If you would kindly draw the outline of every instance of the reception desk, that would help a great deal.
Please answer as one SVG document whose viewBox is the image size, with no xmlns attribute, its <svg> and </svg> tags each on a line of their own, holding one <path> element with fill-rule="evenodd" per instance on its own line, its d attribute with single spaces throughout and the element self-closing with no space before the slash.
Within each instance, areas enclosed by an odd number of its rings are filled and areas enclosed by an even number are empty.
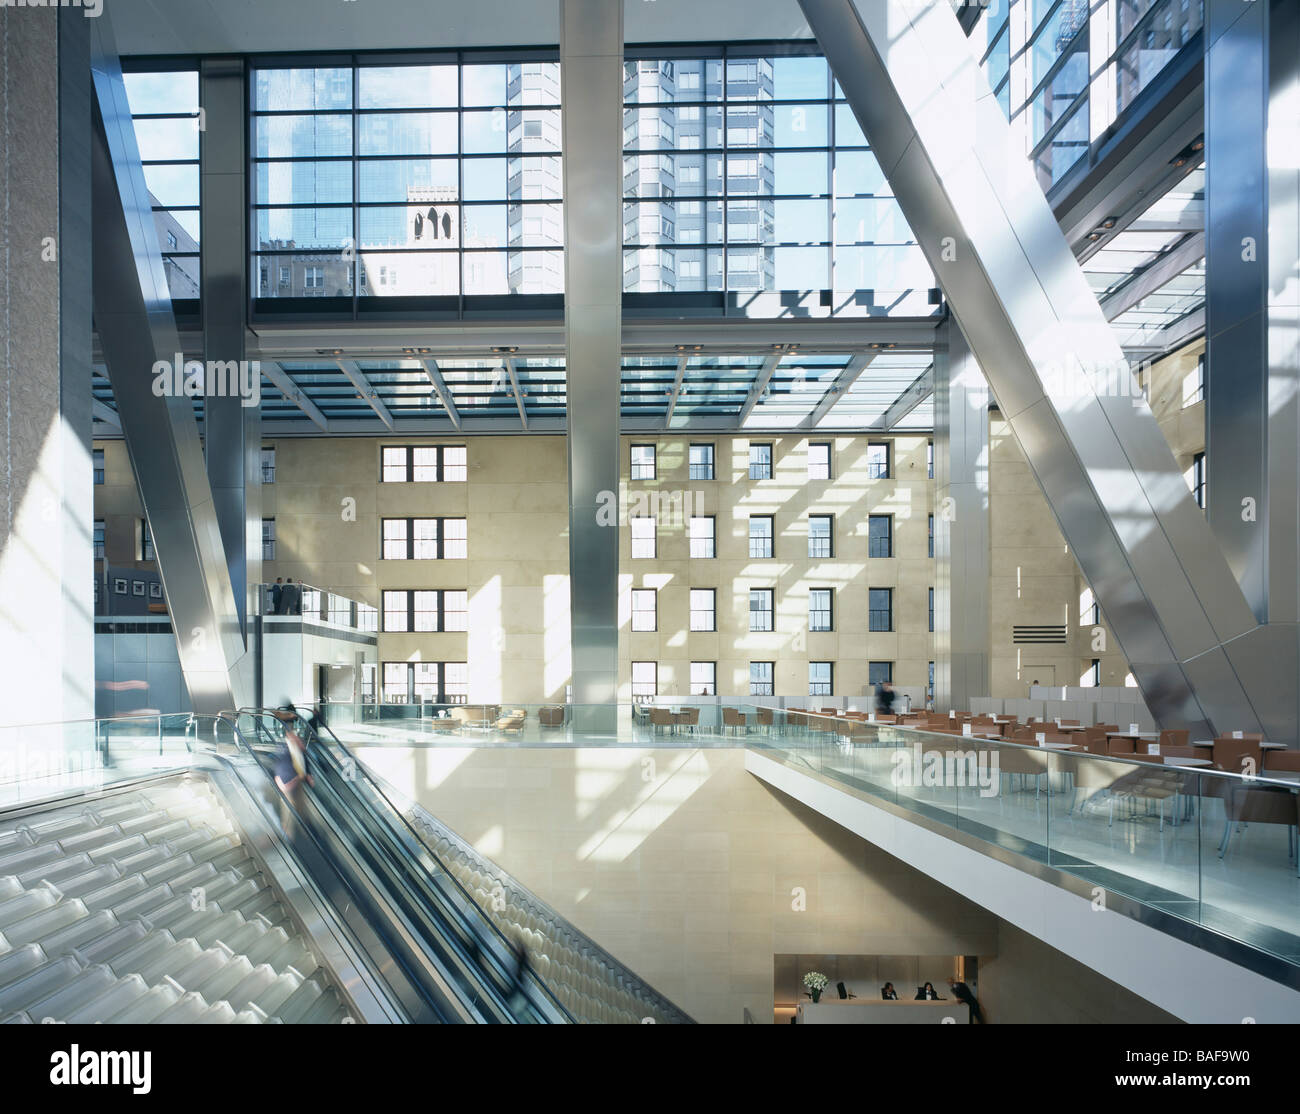
<svg viewBox="0 0 1300 1114">
<path fill-rule="evenodd" d="M 950 1023 L 967 1024 L 969 1020 L 969 1006 L 951 999 L 944 1001 L 887 1000 L 855 998 L 844 1000 L 838 998 L 824 999 L 820 1002 L 802 1001 L 797 1008 L 797 1024 L 935 1024 Z"/>
</svg>

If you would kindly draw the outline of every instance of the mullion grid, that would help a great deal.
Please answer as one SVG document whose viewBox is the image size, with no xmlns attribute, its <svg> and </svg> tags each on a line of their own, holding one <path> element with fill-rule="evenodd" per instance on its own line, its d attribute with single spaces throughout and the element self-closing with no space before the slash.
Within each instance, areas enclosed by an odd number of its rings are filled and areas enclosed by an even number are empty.
<svg viewBox="0 0 1300 1114">
<path fill-rule="evenodd" d="M 468 247 L 464 246 L 465 210 L 519 207 L 522 212 L 532 208 L 539 212 L 564 203 L 562 194 L 553 198 L 510 198 L 508 182 L 500 198 L 469 201 L 465 200 L 465 161 L 562 158 L 561 150 L 465 152 L 465 114 L 492 111 L 511 112 L 510 104 L 465 106 L 464 67 L 474 64 L 525 65 L 531 62 L 558 62 L 555 57 L 478 56 L 471 52 L 457 51 L 408 64 L 455 64 L 457 75 L 457 106 L 360 107 L 360 79 L 363 62 L 369 66 L 398 65 L 397 59 L 388 55 L 352 55 L 302 60 L 272 59 L 250 67 L 249 96 L 256 98 L 253 76 L 257 69 L 318 69 L 347 64 L 352 79 L 350 108 L 313 108 L 257 109 L 255 98 L 248 111 L 254 132 L 258 120 L 279 117 L 313 117 L 347 116 L 351 130 L 350 155 L 323 155 L 257 156 L 255 142 L 251 144 L 253 219 L 251 223 L 250 282 L 255 282 L 262 257 L 290 258 L 333 255 L 349 246 L 354 254 L 349 266 L 352 311 L 355 316 L 361 292 L 362 253 L 422 257 L 454 254 L 457 258 L 457 311 L 463 312 L 466 293 L 466 256 L 501 255 L 532 254 L 563 251 L 563 244 L 512 245 L 507 241 L 496 247 Z M 410 200 L 361 201 L 361 166 L 367 162 L 434 161 L 441 159 L 456 160 L 457 196 L 453 202 L 460 222 L 456 248 L 443 251 L 420 248 L 362 245 L 361 212 L 365 209 L 409 209 Z M 361 118 L 372 115 L 453 115 L 457 117 L 457 153 L 450 155 L 405 152 L 363 155 L 360 150 Z M 292 202 L 278 204 L 260 201 L 257 196 L 257 170 L 261 165 L 299 163 L 349 163 L 353 166 L 351 202 Z M 264 212 L 283 210 L 344 210 L 351 209 L 351 243 L 337 248 L 267 250 L 257 246 L 258 216 Z M 514 111 L 561 112 L 562 102 L 515 105 Z M 367 297 L 373 288 L 367 283 Z"/>
<path fill-rule="evenodd" d="M 202 215 L 202 196 L 201 149 L 203 141 L 202 108 L 201 103 L 195 112 L 153 112 L 131 113 L 133 128 L 136 121 L 181 120 L 193 121 L 198 131 L 199 153 L 192 159 L 169 158 L 165 159 L 141 159 L 141 167 L 193 166 L 196 170 L 198 194 L 196 204 L 168 205 L 159 203 L 151 206 L 151 213 L 194 213 Z M 127 70 L 133 73 L 145 72 L 158 73 L 194 73 L 201 101 L 202 84 L 197 61 L 160 70 Z M 160 244 L 161 254 L 165 260 L 172 258 L 201 260 L 202 247 L 200 227 L 200 237 L 197 241 L 198 248 L 194 251 L 171 250 Z"/>
<path fill-rule="evenodd" d="M 821 57 L 813 52 L 750 47 L 733 49 L 723 46 L 717 54 L 700 51 L 675 56 L 670 52 L 657 52 L 654 60 L 722 60 L 721 98 L 661 102 L 624 101 L 623 110 L 696 108 L 700 111 L 707 138 L 707 109 L 714 108 L 720 113 L 722 145 L 693 148 L 688 152 L 706 159 L 711 155 L 722 156 L 721 195 L 707 193 L 707 160 L 698 193 L 682 194 L 674 184 L 674 194 L 668 200 L 660 196 L 654 201 L 624 193 L 622 204 L 637 206 L 638 221 L 641 204 L 675 204 L 680 201 L 721 204 L 720 241 L 708 239 L 708 209 L 702 209 L 703 237 L 699 243 L 668 242 L 660 239 L 650 243 L 622 243 L 624 253 L 650 247 L 663 251 L 703 251 L 705 268 L 701 289 L 708 292 L 708 251 L 722 252 L 721 291 L 730 292 L 730 256 L 732 247 L 765 249 L 822 247 L 826 253 L 826 282 L 835 290 L 836 203 L 836 106 L 848 102 L 835 97 L 834 76 L 827 64 L 825 97 L 814 100 L 794 98 L 742 99 L 732 101 L 726 63 L 733 58 L 758 61 L 799 54 Z M 732 201 L 765 202 L 818 200 L 824 197 L 828 208 L 827 240 L 813 245 L 795 241 L 761 240 L 732 241 L 730 234 Z M 733 147 L 729 138 L 731 106 L 778 107 L 823 106 L 827 113 L 827 146 L 755 146 Z M 731 194 L 730 189 L 730 154 L 752 152 L 757 159 L 764 155 L 824 153 L 827 158 L 826 193 Z M 688 153 L 674 148 L 623 147 L 624 157 L 659 156 Z M 869 146 L 855 145 L 853 151 L 870 150 Z M 633 62 L 650 59 L 626 58 Z"/>
<path fill-rule="evenodd" d="M 458 517 L 415 516 L 411 517 L 388 517 L 381 520 L 381 553 L 384 560 L 446 560 L 463 558 L 464 554 L 448 556 L 449 542 L 465 543 L 466 538 L 449 536 L 448 523 L 466 523 L 466 519 Z M 387 544 L 389 540 L 383 527 L 390 522 L 400 522 L 404 524 L 403 538 L 392 540 L 401 542 L 405 550 L 404 557 L 387 557 Z M 432 539 L 416 537 L 416 523 L 433 522 L 435 535 Z M 434 545 L 434 556 L 417 556 L 417 545 L 430 543 Z"/>
<path fill-rule="evenodd" d="M 384 589 L 381 600 L 384 633 L 462 633 L 466 628 L 459 626 L 447 627 L 448 614 L 467 615 L 467 611 L 449 609 L 447 597 L 467 593 L 460 589 Z M 405 596 L 405 627 L 389 627 L 389 612 L 400 613 L 400 608 L 389 608 L 387 601 L 389 596 Z M 417 615 L 433 614 L 433 627 L 418 627 Z M 421 610 L 418 606 L 418 596 L 433 596 L 433 608 Z"/>
</svg>

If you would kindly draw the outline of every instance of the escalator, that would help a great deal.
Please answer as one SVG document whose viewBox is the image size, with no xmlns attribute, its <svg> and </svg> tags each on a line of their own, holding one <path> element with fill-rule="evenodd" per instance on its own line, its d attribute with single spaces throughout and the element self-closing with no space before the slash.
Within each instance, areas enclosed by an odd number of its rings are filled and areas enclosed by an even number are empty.
<svg viewBox="0 0 1300 1114">
<path fill-rule="evenodd" d="M 248 710 L 218 717 L 187 715 L 51 726 L 46 756 L 73 773 L 47 782 L 27 777 L 0 785 L 0 1024 L 49 1022 L 360 1023 L 688 1023 L 691 1019 L 499 870 L 509 893 L 499 904 L 483 900 L 480 871 L 489 867 L 369 774 L 325 726 L 291 713 Z M 285 794 L 274 780 L 290 741 L 302 741 L 310 787 Z"/>
<path fill-rule="evenodd" d="M 437 861 L 416 832 L 329 730 L 300 717 L 247 709 L 230 718 L 238 745 L 254 758 L 271 782 L 277 755 L 285 748 L 289 732 L 306 743 L 307 768 L 314 780 L 309 790 L 287 798 L 271 785 L 284 816 L 283 828 L 293 847 L 309 868 L 333 870 L 342 882 L 343 891 L 329 895 L 335 908 L 346 909 L 358 931 L 370 930 L 366 951 L 383 955 L 382 977 L 401 1001 L 410 1020 L 479 1023 L 566 1023 L 574 1020 L 457 880 Z"/>
</svg>

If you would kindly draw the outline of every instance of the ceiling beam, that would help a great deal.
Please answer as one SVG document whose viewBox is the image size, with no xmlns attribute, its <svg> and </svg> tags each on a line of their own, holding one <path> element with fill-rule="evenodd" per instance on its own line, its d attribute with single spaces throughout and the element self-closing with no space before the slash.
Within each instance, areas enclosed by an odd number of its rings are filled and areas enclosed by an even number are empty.
<svg viewBox="0 0 1300 1114">
<path fill-rule="evenodd" d="M 506 358 L 503 365 L 505 368 L 518 410 L 521 426 L 523 430 L 527 431 L 529 427 L 528 417 L 518 379 L 515 358 Z"/>
<path fill-rule="evenodd" d="M 932 364 L 910 385 L 870 427 L 874 430 L 888 431 L 893 428 L 934 392 L 934 368 Z"/>
<path fill-rule="evenodd" d="M 737 429 L 741 428 L 749 415 L 760 400 L 769 383 L 776 368 L 787 353 L 783 351 L 769 355 L 763 363 L 747 398 L 742 406 L 735 424 Z"/>
<path fill-rule="evenodd" d="M 93 421 L 109 425 L 120 430 L 121 426 L 120 419 L 116 411 L 99 399 L 93 399 L 92 404 Z"/>
<path fill-rule="evenodd" d="M 298 407 L 312 422 L 324 432 L 329 432 L 329 423 L 323 413 L 301 388 L 297 386 L 275 360 L 261 360 L 262 372 L 288 400 Z"/>
<path fill-rule="evenodd" d="M 331 363 L 342 353 L 353 359 L 410 359 L 413 349 L 424 348 L 436 359 L 469 358 L 498 359 L 501 347 L 510 347 L 515 358 L 564 355 L 563 320 L 558 312 L 554 322 L 502 320 L 488 324 L 410 322 L 362 324 L 352 320 L 259 323 L 248 338 L 249 358 L 300 360 Z M 935 329 L 943 320 L 942 316 L 926 317 L 773 320 L 760 318 L 627 320 L 622 331 L 624 355 L 676 353 L 680 345 L 701 346 L 702 354 L 767 353 L 776 345 L 796 345 L 802 353 L 837 353 L 863 350 L 874 343 L 895 345 L 895 350 L 930 351 L 935 346 Z M 201 350 L 201 336 L 191 333 L 182 335 L 183 350 Z"/>
<path fill-rule="evenodd" d="M 1145 269 L 1137 273 L 1124 285 L 1104 300 L 1101 305 L 1107 320 L 1112 321 L 1151 294 L 1155 293 L 1168 282 L 1204 258 L 1206 253 L 1204 232 L 1197 232 L 1178 246 L 1153 260 Z"/>
<path fill-rule="evenodd" d="M 861 374 L 880 353 L 877 349 L 869 352 L 853 355 L 818 403 L 810 413 L 800 424 L 800 429 L 813 429 L 854 384 Z"/>
<path fill-rule="evenodd" d="M 419 360 L 449 418 L 457 430 L 461 430 L 461 418 L 457 408 L 435 360 L 426 358 Z"/>
<path fill-rule="evenodd" d="M 336 361 L 339 368 L 389 430 L 393 430 L 393 418 L 389 410 L 379 397 L 376 390 L 354 360 L 340 359 Z"/>
<path fill-rule="evenodd" d="M 669 428 L 682 386 L 687 363 L 689 358 L 681 355 L 678 360 L 675 380 L 670 395 L 663 423 L 664 430 Z"/>
</svg>

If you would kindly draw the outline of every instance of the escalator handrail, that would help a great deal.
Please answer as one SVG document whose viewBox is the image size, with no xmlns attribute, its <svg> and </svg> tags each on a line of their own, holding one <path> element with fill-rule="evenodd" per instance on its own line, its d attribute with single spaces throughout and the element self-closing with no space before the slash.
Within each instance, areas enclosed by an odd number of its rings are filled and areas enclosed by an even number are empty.
<svg viewBox="0 0 1300 1114">
<path fill-rule="evenodd" d="M 309 723 L 299 717 L 322 745 L 307 751 L 310 760 L 327 763 L 332 774 L 348 785 L 356 801 L 364 806 L 371 822 L 378 825 L 404 856 L 388 865 L 389 872 L 409 873 L 409 867 L 416 867 L 415 877 L 434 907 L 423 911 L 445 922 L 439 935 L 448 943 L 458 944 L 462 950 L 459 960 L 473 969 L 486 958 L 491 960 L 496 975 L 487 982 L 496 996 L 495 1006 L 507 1012 L 500 980 L 505 979 L 510 946 L 507 937 L 431 850 L 401 811 L 396 807 L 327 725 L 319 722 Z M 530 965 L 525 976 L 526 997 L 544 1021 L 574 1022 L 574 1018 Z M 250 717 L 268 741 L 274 741 L 263 722 L 268 718 L 278 721 L 282 713 L 268 709 L 243 708 L 237 714 Z M 337 755 L 330 752 L 330 745 L 337 749 L 387 810 L 387 817 L 379 811 L 380 805 L 360 790 L 357 777 L 345 775 Z M 373 847 L 376 839 L 373 828 L 365 832 Z M 472 947 L 478 957 L 463 953 L 466 946 Z M 331 792 L 338 794 L 337 786 L 330 784 Z M 480 970 L 480 980 L 488 973 Z"/>
</svg>

